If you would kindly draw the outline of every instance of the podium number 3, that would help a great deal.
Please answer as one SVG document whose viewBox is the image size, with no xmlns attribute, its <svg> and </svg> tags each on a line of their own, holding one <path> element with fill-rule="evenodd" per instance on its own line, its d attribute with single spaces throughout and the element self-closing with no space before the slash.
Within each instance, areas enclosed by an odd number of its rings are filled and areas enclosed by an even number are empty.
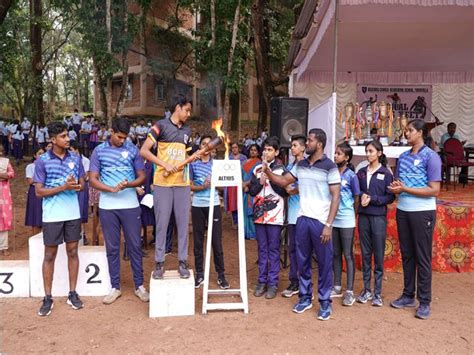
<svg viewBox="0 0 474 355">
<path fill-rule="evenodd" d="M 93 263 L 91 263 L 86 267 L 85 272 L 88 274 L 92 267 L 94 270 L 94 271 L 92 275 L 87 281 L 88 284 L 93 284 L 100 283 L 103 281 L 99 280 L 95 280 L 95 279 L 98 275 L 100 271 L 100 270 L 99 266 Z"/>
<path fill-rule="evenodd" d="M 9 282 L 9 280 L 13 274 L 14 273 L 0 273 L 0 276 L 3 276 L 4 278 L 2 285 L 2 287 L 0 289 L 0 293 L 7 294 L 9 294 L 13 292 L 14 288 L 13 284 Z M 7 285 L 8 289 L 4 289 L 4 287 L 3 285 Z"/>
</svg>

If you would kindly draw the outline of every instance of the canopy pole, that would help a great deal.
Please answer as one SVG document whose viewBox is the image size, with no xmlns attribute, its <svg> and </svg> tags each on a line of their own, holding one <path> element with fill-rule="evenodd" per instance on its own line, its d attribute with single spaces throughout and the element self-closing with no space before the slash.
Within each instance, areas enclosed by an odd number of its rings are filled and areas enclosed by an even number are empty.
<svg viewBox="0 0 474 355">
<path fill-rule="evenodd" d="M 335 5 L 334 26 L 334 40 L 333 61 L 333 92 L 336 92 L 337 74 L 337 70 L 338 48 L 338 38 L 339 16 L 339 0 L 334 0 L 335 1 Z"/>
</svg>

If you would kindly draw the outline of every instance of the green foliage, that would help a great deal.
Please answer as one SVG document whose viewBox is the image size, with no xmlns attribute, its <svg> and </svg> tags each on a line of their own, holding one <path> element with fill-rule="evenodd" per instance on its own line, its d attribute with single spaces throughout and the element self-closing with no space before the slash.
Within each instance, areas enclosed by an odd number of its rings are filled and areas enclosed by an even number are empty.
<svg viewBox="0 0 474 355">
<path fill-rule="evenodd" d="M 234 54 L 233 70 L 229 76 L 227 73 L 228 59 L 232 36 L 232 26 L 234 19 L 235 11 L 238 0 L 216 1 L 216 42 L 215 47 L 211 46 L 212 33 L 211 30 L 211 16 L 210 1 L 206 0 L 198 0 L 194 1 L 186 0 L 179 0 L 181 6 L 195 13 L 198 13 L 201 20 L 193 34 L 194 40 L 192 44 L 195 51 L 196 65 L 196 70 L 202 73 L 206 73 L 210 83 L 214 83 L 218 78 L 230 93 L 238 92 L 248 79 L 248 73 L 246 69 L 247 60 L 251 51 L 251 47 L 249 43 L 250 31 L 249 25 L 250 3 L 248 0 L 242 0 L 240 13 L 241 19 L 238 28 L 237 43 Z"/>
<path fill-rule="evenodd" d="M 31 94 L 31 78 L 28 74 L 30 71 L 30 44 L 28 35 L 29 33 L 29 18 L 28 1 L 17 1 L 12 6 L 8 15 L 0 28 L 0 73 L 2 73 L 2 81 L 0 84 L 0 101 L 6 103 L 13 108 L 21 115 L 25 114 L 25 103 Z"/>
</svg>

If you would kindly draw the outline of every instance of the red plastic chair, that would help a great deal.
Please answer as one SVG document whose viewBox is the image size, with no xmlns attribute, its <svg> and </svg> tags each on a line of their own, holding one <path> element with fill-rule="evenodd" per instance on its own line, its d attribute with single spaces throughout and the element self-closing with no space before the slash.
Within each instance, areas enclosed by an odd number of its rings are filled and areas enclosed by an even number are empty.
<svg viewBox="0 0 474 355">
<path fill-rule="evenodd" d="M 450 138 L 444 142 L 444 147 L 443 145 L 445 155 L 446 163 L 446 173 L 450 172 L 449 173 L 450 177 L 451 168 L 454 168 L 454 189 L 456 189 L 456 184 L 458 180 L 459 176 L 459 168 L 474 166 L 474 162 L 468 162 L 465 156 L 464 148 L 462 144 L 458 139 L 454 138 Z M 447 185 L 451 182 L 447 181 Z"/>
</svg>

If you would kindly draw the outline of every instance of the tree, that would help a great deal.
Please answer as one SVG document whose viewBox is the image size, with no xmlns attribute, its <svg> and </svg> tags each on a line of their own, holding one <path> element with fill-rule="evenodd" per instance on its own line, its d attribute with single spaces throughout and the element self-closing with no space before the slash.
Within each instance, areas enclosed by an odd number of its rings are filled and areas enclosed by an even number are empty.
<svg viewBox="0 0 474 355">
<path fill-rule="evenodd" d="M 0 25 L 3 24 L 3 23 L 8 12 L 12 6 L 14 1 L 15 0 L 0 0 Z"/>
<path fill-rule="evenodd" d="M 42 19 L 43 15 L 42 0 L 30 0 L 30 37 L 31 59 L 31 67 L 33 87 L 33 106 L 35 115 L 34 119 L 39 120 L 40 124 L 44 124 L 43 92 L 43 71 L 42 48 Z"/>
<path fill-rule="evenodd" d="M 8 15 L 0 28 L 0 71 L 2 74 L 2 85 L 0 85 L 0 93 L 2 100 L 10 105 L 18 117 L 23 117 L 26 113 L 31 94 L 31 75 L 29 75 L 31 66 L 30 56 L 31 58 L 29 35 L 29 20 L 28 1 L 23 1 L 12 5 Z"/>
<path fill-rule="evenodd" d="M 268 127 L 268 118 L 270 111 L 270 101 L 273 96 L 280 96 L 286 94 L 286 89 L 280 92 L 277 87 L 288 82 L 289 69 L 285 67 L 285 62 L 289 48 L 292 29 L 296 22 L 296 18 L 294 8 L 301 4 L 301 0 L 272 1 L 266 0 L 252 0 L 251 13 L 252 42 L 255 61 L 256 74 L 258 83 L 257 88 L 260 99 L 259 112 L 258 131 Z"/>
<path fill-rule="evenodd" d="M 249 0 L 214 1 L 197 0 L 199 1 L 181 1 L 182 5 L 195 13 L 201 20 L 194 34 L 193 46 L 195 50 L 196 62 L 196 70 L 214 87 L 213 91 L 217 108 L 218 116 L 223 117 L 223 126 L 228 130 L 231 114 L 230 99 L 231 95 L 239 92 L 242 86 L 247 82 L 246 61 L 250 54 L 250 48 L 248 44 L 248 16 Z"/>
</svg>

